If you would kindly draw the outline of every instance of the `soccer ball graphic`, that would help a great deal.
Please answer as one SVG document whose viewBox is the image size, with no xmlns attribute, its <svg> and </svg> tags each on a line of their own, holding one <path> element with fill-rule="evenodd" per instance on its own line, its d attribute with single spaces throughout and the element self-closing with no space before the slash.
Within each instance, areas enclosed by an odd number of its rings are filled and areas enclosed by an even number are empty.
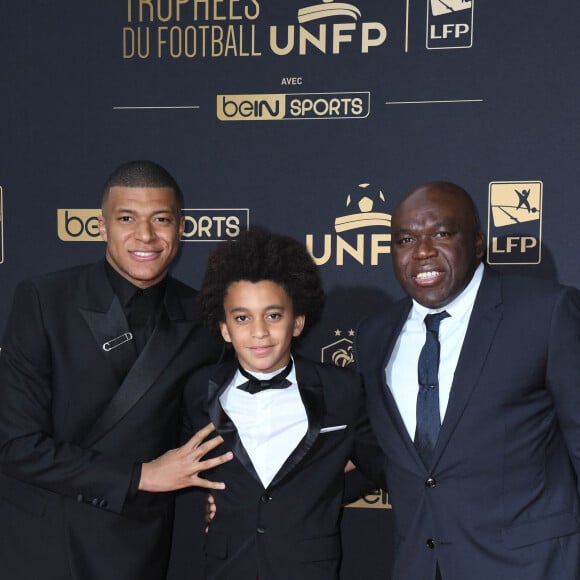
<svg viewBox="0 0 580 580">
<path fill-rule="evenodd" d="M 368 183 L 361 183 L 353 193 L 347 196 L 346 207 L 350 207 L 352 205 L 356 206 L 361 213 L 365 213 L 372 212 L 375 207 L 375 204 L 381 202 L 385 202 L 385 197 L 381 190 L 376 190 Z"/>
</svg>

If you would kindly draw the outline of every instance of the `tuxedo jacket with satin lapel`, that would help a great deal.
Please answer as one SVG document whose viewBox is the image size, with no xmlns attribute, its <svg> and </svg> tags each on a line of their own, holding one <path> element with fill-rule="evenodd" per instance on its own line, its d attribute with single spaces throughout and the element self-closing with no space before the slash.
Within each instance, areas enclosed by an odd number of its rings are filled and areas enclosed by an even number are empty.
<svg viewBox="0 0 580 580">
<path fill-rule="evenodd" d="M 197 322 L 196 291 L 169 277 L 165 301 L 153 334 L 138 359 L 133 340 L 107 351 L 102 346 L 130 330 L 119 302 L 109 285 L 103 262 L 47 275 L 21 284 L 17 289 L 0 356 L 0 553 L 2 576 L 14 580 L 164 580 L 173 507 L 172 494 L 130 493 L 135 464 L 150 460 L 178 444 L 183 386 L 193 369 L 216 360 L 218 347 Z"/>
<path fill-rule="evenodd" d="M 264 488 L 232 422 L 222 409 L 219 398 L 231 381 L 237 366 L 235 360 L 197 372 L 186 387 L 185 396 L 188 431 L 193 432 L 207 423 L 210 418 L 225 441 L 220 450 L 232 449 L 236 458 L 208 474 L 208 478 L 226 483 L 226 490 L 214 492 L 218 512 L 210 526 L 206 542 L 206 578 L 213 580 L 309 580 L 337 580 L 340 557 L 339 523 L 343 490 L 343 468 L 349 458 L 381 483 L 383 461 L 364 410 L 364 394 L 359 375 L 351 370 L 315 363 L 296 356 L 294 360 L 298 385 L 308 418 L 308 431 L 268 486 Z M 323 428 L 345 426 L 328 432 Z"/>
<path fill-rule="evenodd" d="M 394 512 L 398 539 L 392 580 L 429 580 L 434 578 L 436 560 L 444 580 L 576 580 L 580 577 L 580 532 L 577 478 L 580 471 L 580 292 L 530 277 L 503 276 L 487 268 L 477 296 L 453 380 L 448 406 L 434 453 L 433 464 L 426 470 L 417 454 L 385 380 L 384 370 L 412 304 L 408 298 L 362 323 L 357 333 L 356 358 L 364 377 L 371 424 L 386 457 L 385 469 L 389 496 Z"/>
</svg>

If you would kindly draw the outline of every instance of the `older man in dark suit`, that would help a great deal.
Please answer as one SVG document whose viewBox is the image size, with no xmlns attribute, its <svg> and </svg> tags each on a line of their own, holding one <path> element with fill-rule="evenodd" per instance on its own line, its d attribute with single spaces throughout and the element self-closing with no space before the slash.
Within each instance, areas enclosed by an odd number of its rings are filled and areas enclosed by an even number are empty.
<svg viewBox="0 0 580 580">
<path fill-rule="evenodd" d="M 580 509 L 578 491 L 580 468 L 580 292 L 551 282 L 497 273 L 482 265 L 483 237 L 473 201 L 463 189 L 447 181 L 424 184 L 406 195 L 392 214 L 393 264 L 397 279 L 408 297 L 362 323 L 357 334 L 356 358 L 365 378 L 370 419 L 385 456 L 387 485 L 395 516 L 397 542 L 392 580 L 577 580 L 580 576 Z"/>
<path fill-rule="evenodd" d="M 198 472 L 227 460 L 230 454 L 203 462 L 202 456 L 216 445 L 200 441 L 213 430 L 210 425 L 181 448 L 164 453 L 177 445 L 182 387 L 192 370 L 216 359 L 220 350 L 198 322 L 195 291 L 168 275 L 168 270 L 177 253 L 184 222 L 181 215 L 182 197 L 178 185 L 167 171 L 150 161 L 135 161 L 120 166 L 105 184 L 99 228 L 107 244 L 106 259 L 96 264 L 76 267 L 22 283 L 17 290 L 0 357 L 0 561 L 2 577 L 12 580 L 164 580 L 166 571 L 173 509 L 173 494 L 157 493 L 197 485 L 215 489 L 222 486 L 199 478 Z"/>
</svg>

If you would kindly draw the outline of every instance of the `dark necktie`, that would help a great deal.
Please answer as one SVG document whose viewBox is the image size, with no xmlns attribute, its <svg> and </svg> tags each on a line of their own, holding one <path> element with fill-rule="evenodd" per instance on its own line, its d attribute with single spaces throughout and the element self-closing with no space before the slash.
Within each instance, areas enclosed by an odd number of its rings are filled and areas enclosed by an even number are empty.
<svg viewBox="0 0 580 580">
<path fill-rule="evenodd" d="M 263 380 L 259 379 L 239 366 L 239 371 L 248 381 L 236 387 L 251 394 L 255 394 L 267 389 L 281 389 L 286 388 L 291 385 L 291 382 L 286 378 L 292 369 L 293 363 L 291 359 L 289 364 L 279 373 L 269 379 Z"/>
<path fill-rule="evenodd" d="M 153 329 L 154 307 L 151 298 L 144 292 L 138 289 L 128 303 L 128 319 L 129 325 L 134 335 L 137 351 L 140 353 L 146 344 Z"/>
<path fill-rule="evenodd" d="M 426 335 L 426 340 L 419 357 L 418 366 L 418 374 L 419 390 L 417 398 L 416 414 L 417 422 L 414 442 L 420 456 L 427 469 L 432 463 L 432 454 L 440 430 L 439 387 L 438 378 L 440 347 L 438 335 L 441 320 L 451 316 L 445 311 L 436 314 L 429 314 L 425 317 Z"/>
</svg>

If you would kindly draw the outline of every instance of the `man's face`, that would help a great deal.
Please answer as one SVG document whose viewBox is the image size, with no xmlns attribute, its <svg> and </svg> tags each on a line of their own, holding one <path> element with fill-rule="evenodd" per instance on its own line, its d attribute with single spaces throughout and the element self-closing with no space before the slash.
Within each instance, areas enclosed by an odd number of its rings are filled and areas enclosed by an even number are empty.
<svg viewBox="0 0 580 580">
<path fill-rule="evenodd" d="M 417 190 L 401 202 L 393 214 L 392 224 L 393 240 L 393 268 L 399 284 L 417 302 L 429 308 L 440 308 L 451 302 L 468 284 L 483 255 L 483 234 L 476 227 L 472 207 L 464 196 L 441 190 L 434 186 L 428 186 Z"/>
<path fill-rule="evenodd" d="M 109 263 L 119 274 L 138 287 L 146 288 L 159 282 L 164 278 L 179 249 L 179 242 L 184 226 L 184 220 L 180 213 L 175 193 L 171 187 L 133 187 L 115 186 L 110 189 L 99 219 L 99 229 L 102 239 L 107 243 L 106 258 Z"/>
<path fill-rule="evenodd" d="M 305 320 L 304 315 L 294 316 L 292 301 L 283 286 L 271 281 L 265 280 L 254 283 L 247 281 L 234 282 L 229 287 L 224 300 L 225 320 L 219 324 L 224 341 L 232 343 L 241 366 L 251 372 L 271 372 L 285 367 L 290 359 L 292 337 L 300 335 L 303 329 Z"/>
</svg>

